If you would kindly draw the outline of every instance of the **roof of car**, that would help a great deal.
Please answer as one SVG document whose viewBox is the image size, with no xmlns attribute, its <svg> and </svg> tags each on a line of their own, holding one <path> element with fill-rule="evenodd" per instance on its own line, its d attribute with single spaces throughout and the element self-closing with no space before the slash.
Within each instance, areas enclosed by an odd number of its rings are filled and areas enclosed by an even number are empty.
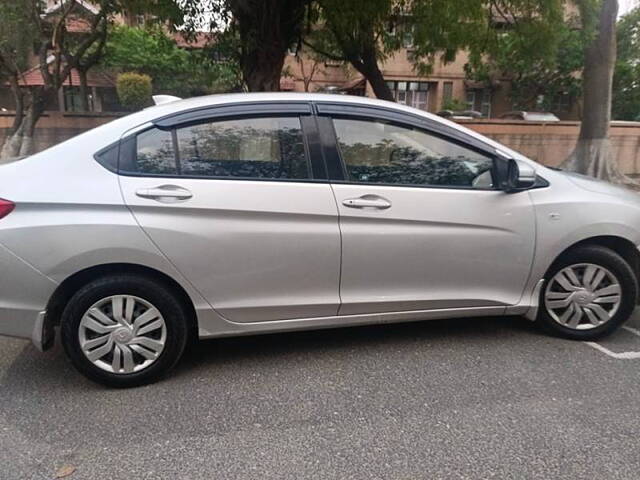
<svg viewBox="0 0 640 480">
<path fill-rule="evenodd" d="M 149 126 L 152 121 L 165 116 L 209 106 L 224 105 L 257 102 L 282 102 L 297 101 L 337 103 L 388 108 L 420 116 L 468 135 L 484 143 L 515 157 L 532 162 L 522 155 L 484 136 L 451 121 L 433 114 L 397 103 L 364 97 L 315 93 L 271 92 L 269 93 L 243 93 L 219 94 L 172 101 L 153 106 L 110 122 L 71 139 L 70 142 L 87 142 L 98 147 L 104 147 L 117 140 L 128 133 L 145 126 Z M 58 145 L 63 149 L 62 145 L 68 142 Z"/>
<path fill-rule="evenodd" d="M 440 117 L 396 103 L 367 97 L 318 93 L 280 92 L 270 92 L 266 93 L 241 93 L 217 94 L 173 101 L 144 110 L 144 112 L 154 112 L 161 107 L 168 107 L 159 114 L 163 114 L 200 107 L 224 104 L 256 102 L 279 102 L 296 101 L 319 102 L 344 103 L 393 108 L 427 115 L 435 119 Z"/>
<path fill-rule="evenodd" d="M 270 92 L 266 93 L 241 93 L 217 94 L 178 100 L 153 106 L 125 117 L 117 122 L 121 125 L 125 125 L 124 119 L 129 125 L 129 129 L 167 115 L 204 107 L 220 105 L 257 102 L 284 102 L 297 101 L 338 103 L 367 106 L 375 106 L 383 108 L 389 108 L 425 117 L 431 120 L 458 129 L 462 129 L 460 125 L 433 114 L 397 103 L 366 97 L 317 93 L 279 92 Z"/>
</svg>

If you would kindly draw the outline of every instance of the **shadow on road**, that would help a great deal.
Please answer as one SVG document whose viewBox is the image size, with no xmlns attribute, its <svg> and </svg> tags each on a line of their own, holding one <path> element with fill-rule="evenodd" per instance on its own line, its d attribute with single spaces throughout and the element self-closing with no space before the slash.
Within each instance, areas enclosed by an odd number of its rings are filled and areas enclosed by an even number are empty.
<svg viewBox="0 0 640 480">
<path fill-rule="evenodd" d="M 246 369 L 252 362 L 279 361 L 286 362 L 290 357 L 305 356 L 329 356 L 341 353 L 355 354 L 359 350 L 374 350 L 382 346 L 401 348 L 406 343 L 425 342 L 425 348 L 438 343 L 476 343 L 499 337 L 504 341 L 516 340 L 523 335 L 542 335 L 533 323 L 519 317 L 503 317 L 438 320 L 397 324 L 364 326 L 344 328 L 202 340 L 189 346 L 183 358 L 165 382 L 181 377 L 186 378 L 193 371 L 202 371 L 214 365 L 223 366 L 241 362 Z M 13 391 L 25 389 L 62 389 L 66 391 L 103 391 L 104 387 L 88 382 L 72 368 L 57 340 L 55 347 L 43 355 L 29 343 L 23 342 L 24 346 L 22 350 L 5 369 L 5 375 L 0 380 L 1 388 Z"/>
<path fill-rule="evenodd" d="M 108 389 L 87 380 L 73 369 L 59 345 L 43 355 L 28 343 L 15 340 L 2 340 L 0 352 L 0 421 L 13 436 L 27 443 L 55 446 L 72 452 L 86 445 L 113 445 L 126 439 L 129 444 L 143 444 L 151 439 L 206 438 L 260 425 L 278 429 L 306 422 L 331 422 L 336 412 L 381 413 L 389 408 L 420 409 L 424 399 L 439 393 L 450 400 L 473 384 L 482 396 L 495 369 L 510 365 L 504 380 L 494 379 L 495 385 L 488 393 L 509 391 L 546 345 L 561 353 L 572 347 L 544 336 L 530 322 L 520 318 L 476 318 L 361 327 L 200 341 L 189 349 L 176 369 L 164 380 L 152 385 L 128 390 Z M 474 396 L 465 394 L 456 401 L 461 404 L 473 401 Z"/>
<path fill-rule="evenodd" d="M 217 339 L 203 340 L 191 347 L 186 353 L 178 368 L 179 372 L 186 372 L 194 368 L 202 368 L 211 363 L 232 363 L 238 361 L 249 362 L 282 357 L 283 361 L 292 356 L 305 355 L 330 355 L 341 352 L 374 349 L 383 345 L 394 345 L 401 348 L 404 343 L 425 342 L 448 342 L 465 341 L 478 342 L 482 338 L 513 336 L 515 338 L 523 334 L 540 334 L 535 325 L 523 318 L 517 317 L 486 318 L 454 319 L 354 327 L 258 335 Z"/>
</svg>

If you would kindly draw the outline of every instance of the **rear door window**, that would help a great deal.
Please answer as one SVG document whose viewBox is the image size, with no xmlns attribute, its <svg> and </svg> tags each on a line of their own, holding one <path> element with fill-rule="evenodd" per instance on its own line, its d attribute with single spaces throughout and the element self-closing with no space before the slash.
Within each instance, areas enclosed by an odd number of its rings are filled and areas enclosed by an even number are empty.
<svg viewBox="0 0 640 480">
<path fill-rule="evenodd" d="M 176 175 L 178 172 L 175 153 L 171 131 L 167 131 L 155 128 L 145 131 L 137 135 L 135 163 L 133 172 L 160 175 Z"/>
<path fill-rule="evenodd" d="M 260 179 L 310 179 L 310 172 L 300 120 L 296 117 L 270 117 L 268 118 L 248 118 L 218 121 L 179 128 L 176 132 L 182 174 L 190 176 L 253 178 Z"/>
<path fill-rule="evenodd" d="M 120 156 L 120 172 L 147 175 L 228 178 L 302 180 L 311 179 L 311 170 L 300 119 L 296 117 L 277 117 L 245 118 L 214 121 L 179 127 L 174 130 L 152 128 L 144 131 L 132 138 L 123 141 Z"/>
</svg>

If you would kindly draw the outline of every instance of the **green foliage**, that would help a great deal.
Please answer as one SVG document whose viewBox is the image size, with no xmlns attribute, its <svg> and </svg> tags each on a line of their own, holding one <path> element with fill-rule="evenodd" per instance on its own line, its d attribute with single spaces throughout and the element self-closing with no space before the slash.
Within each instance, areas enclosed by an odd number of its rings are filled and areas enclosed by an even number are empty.
<svg viewBox="0 0 640 480">
<path fill-rule="evenodd" d="M 463 111 L 467 109 L 466 103 L 459 99 L 455 98 L 449 98 L 444 101 L 442 109 L 444 110 L 448 110 L 456 112 L 457 111 Z"/>
<path fill-rule="evenodd" d="M 216 32 L 216 41 L 225 44 L 229 56 L 239 67 L 244 85 L 249 91 L 271 91 L 279 89 L 281 74 L 288 48 L 300 42 L 302 32 L 308 7 L 314 0 L 180 0 L 180 3 L 190 16 L 201 19 L 201 26 Z"/>
<path fill-rule="evenodd" d="M 140 74 L 132 72 L 129 72 L 118 75 L 116 85 L 118 97 L 122 105 L 126 108 L 133 111 L 139 110 L 150 104 L 152 91 L 152 81 L 150 76 L 144 74 Z"/>
<path fill-rule="evenodd" d="M 543 2 L 532 2 L 525 0 L 512 0 L 506 9 L 497 11 L 484 42 L 474 42 L 469 46 L 470 60 L 467 66 L 467 75 L 471 78 L 492 84 L 506 78 L 511 82 L 510 96 L 515 108 L 552 110 L 555 102 L 563 96 L 575 98 L 581 94 L 581 84 L 579 75 L 584 63 L 585 34 L 579 27 L 580 21 L 577 17 L 563 18 L 563 0 L 547 0 Z"/>
<path fill-rule="evenodd" d="M 202 50 L 187 50 L 179 48 L 175 41 L 164 32 L 161 27 L 153 26 L 138 28 L 123 26 L 116 26 L 111 29 L 107 44 L 103 66 L 123 71 L 135 71 L 149 75 L 154 79 L 154 92 L 159 93 L 166 93 L 182 96 L 191 96 L 230 90 L 236 87 L 238 80 L 237 67 L 231 62 L 215 62 Z"/>
<path fill-rule="evenodd" d="M 563 24 L 563 0 L 418 0 L 317 0 L 321 8 L 320 23 L 328 33 L 318 34 L 309 42 L 330 58 L 342 59 L 350 62 L 366 76 L 373 60 L 379 63 L 403 48 L 410 47 L 412 60 L 417 73 L 428 75 L 439 60 L 445 63 L 454 61 L 458 52 L 465 50 L 469 52 L 471 59 L 469 71 L 475 77 L 485 77 L 505 69 L 509 61 L 515 61 L 519 71 L 526 72 L 525 64 L 537 62 L 547 67 L 550 58 L 555 58 L 558 47 L 565 39 L 560 28 Z"/>
<path fill-rule="evenodd" d="M 28 59 L 32 49 L 32 44 L 33 38 L 37 36 L 37 32 L 38 26 L 28 8 L 24 8 L 21 2 L 0 0 L 0 78 L 7 76 L 10 72 L 15 73 L 24 70 L 28 67 Z"/>
<path fill-rule="evenodd" d="M 618 44 L 618 56 L 614 74 L 613 97 L 613 110 L 612 117 L 617 120 L 640 121 L 640 7 L 637 7 L 621 19 L 618 24 L 617 34 Z"/>
</svg>

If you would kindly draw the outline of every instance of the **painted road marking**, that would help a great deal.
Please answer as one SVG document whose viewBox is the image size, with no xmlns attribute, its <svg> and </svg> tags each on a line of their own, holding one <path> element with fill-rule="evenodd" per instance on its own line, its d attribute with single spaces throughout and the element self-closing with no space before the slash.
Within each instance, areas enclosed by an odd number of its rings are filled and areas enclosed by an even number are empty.
<svg viewBox="0 0 640 480">
<path fill-rule="evenodd" d="M 621 352 L 619 353 L 613 352 L 605 347 L 595 342 L 583 342 L 612 358 L 619 359 L 627 360 L 632 359 L 640 359 L 640 352 L 630 351 L 632 352 Z M 626 330 L 639 337 L 640 337 L 640 330 L 626 326 L 621 327 Z"/>
</svg>

